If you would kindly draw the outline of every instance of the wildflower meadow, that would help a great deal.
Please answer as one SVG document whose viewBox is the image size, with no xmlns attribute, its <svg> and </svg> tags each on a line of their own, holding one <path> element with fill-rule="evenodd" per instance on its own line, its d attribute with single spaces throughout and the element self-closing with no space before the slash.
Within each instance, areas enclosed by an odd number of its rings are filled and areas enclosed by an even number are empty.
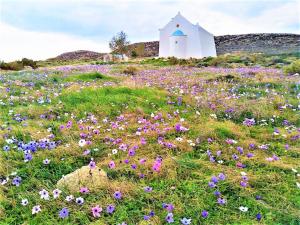
<svg viewBox="0 0 300 225">
<path fill-rule="evenodd" d="M 148 60 L 144 62 L 133 62 L 98 65 L 90 64 L 44 67 L 13 72 L 0 71 L 0 225 L 27 224 L 110 224 L 114 225 L 203 224 L 270 224 L 295 225 L 300 224 L 300 104 L 300 76 L 286 75 L 282 69 L 269 66 L 254 66 L 200 67 L 185 65 L 157 65 Z M 134 67 L 134 73 L 123 73 L 129 66 Z"/>
</svg>

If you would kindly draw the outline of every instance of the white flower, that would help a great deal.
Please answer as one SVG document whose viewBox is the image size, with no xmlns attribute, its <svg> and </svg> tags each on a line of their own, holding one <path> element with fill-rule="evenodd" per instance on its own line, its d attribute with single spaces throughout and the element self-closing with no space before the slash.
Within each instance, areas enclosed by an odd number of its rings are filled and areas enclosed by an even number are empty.
<svg viewBox="0 0 300 225">
<path fill-rule="evenodd" d="M 179 137 L 177 137 L 176 140 L 177 141 L 181 142 L 182 140 L 183 142 L 183 138 Z"/>
<path fill-rule="evenodd" d="M 86 141 L 83 139 L 81 139 L 81 141 L 80 139 L 78 143 L 80 147 L 84 147 L 86 145 Z"/>
<path fill-rule="evenodd" d="M 14 176 L 18 175 L 17 174 L 17 172 L 13 172 L 9 175 Z"/>
<path fill-rule="evenodd" d="M 117 149 L 113 149 L 112 152 L 112 154 L 117 154 L 118 152 L 118 150 Z"/>
<path fill-rule="evenodd" d="M 1 181 L 1 185 L 5 185 L 9 180 L 9 177 L 6 178 Z"/>
<path fill-rule="evenodd" d="M 296 170 L 297 169 L 292 168 L 292 171 L 295 173 L 299 172 Z"/>
<path fill-rule="evenodd" d="M 67 202 L 71 202 L 74 198 L 74 196 L 73 195 L 69 195 L 65 197 L 67 198 L 65 199 Z"/>
<path fill-rule="evenodd" d="M 44 189 L 39 192 L 40 196 L 40 198 L 45 200 L 49 200 L 49 195 L 48 191 L 47 191 Z"/>
<path fill-rule="evenodd" d="M 185 120 L 186 119 L 182 118 L 181 117 L 180 122 L 184 122 Z"/>
<path fill-rule="evenodd" d="M 182 220 L 181 218 L 181 222 L 183 225 L 187 225 L 191 224 L 191 221 L 192 219 L 183 218 Z"/>
<path fill-rule="evenodd" d="M 47 165 L 52 161 L 46 158 L 47 159 L 43 160 L 43 164 L 46 165 Z"/>
<path fill-rule="evenodd" d="M 239 210 L 243 212 L 247 212 L 248 211 L 248 207 L 241 206 L 240 205 Z"/>
<path fill-rule="evenodd" d="M 78 205 L 82 205 L 84 203 L 84 199 L 82 197 L 78 197 L 77 199 L 76 197 L 76 202 Z"/>
<path fill-rule="evenodd" d="M 60 195 L 62 191 L 58 189 L 54 189 L 56 190 L 53 190 L 53 195 L 54 199 L 58 198 Z"/>
<path fill-rule="evenodd" d="M 210 114 L 211 117 L 215 119 L 217 119 L 217 115 L 215 114 Z"/>
<path fill-rule="evenodd" d="M 6 139 L 6 143 L 8 144 L 12 144 L 13 142 L 13 140 L 11 139 Z"/>
<path fill-rule="evenodd" d="M 22 199 L 21 202 L 22 205 L 25 206 L 28 204 L 28 199 Z"/>
<path fill-rule="evenodd" d="M 300 188 L 300 183 L 298 182 L 296 182 L 297 189 L 298 188 Z"/>
<path fill-rule="evenodd" d="M 246 176 L 248 174 L 244 172 L 239 173 L 243 176 Z"/>
<path fill-rule="evenodd" d="M 41 206 L 39 205 L 37 205 L 33 207 L 32 210 L 32 214 L 36 214 L 40 212 L 41 210 Z"/>
</svg>

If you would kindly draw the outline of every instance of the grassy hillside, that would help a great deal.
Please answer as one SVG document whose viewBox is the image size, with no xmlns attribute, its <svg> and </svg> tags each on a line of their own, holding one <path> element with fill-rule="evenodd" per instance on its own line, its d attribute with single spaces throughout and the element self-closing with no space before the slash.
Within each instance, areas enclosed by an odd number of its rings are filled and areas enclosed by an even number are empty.
<svg viewBox="0 0 300 225">
<path fill-rule="evenodd" d="M 281 66 L 263 64 L 259 67 L 248 56 L 250 64 L 224 57 L 225 58 L 208 59 L 205 66 L 199 62 L 188 66 L 160 59 L 130 63 L 131 69 L 128 64 L 60 66 L 29 71 L 0 72 L 0 224 L 170 224 L 300 224 L 300 186 L 299 101 L 300 91 L 299 76 L 283 72 L 282 67 L 296 62 L 298 56 L 288 56 L 279 62 Z M 73 172 L 83 167 L 80 175 Z M 72 180 L 66 180 L 73 174 Z"/>
</svg>

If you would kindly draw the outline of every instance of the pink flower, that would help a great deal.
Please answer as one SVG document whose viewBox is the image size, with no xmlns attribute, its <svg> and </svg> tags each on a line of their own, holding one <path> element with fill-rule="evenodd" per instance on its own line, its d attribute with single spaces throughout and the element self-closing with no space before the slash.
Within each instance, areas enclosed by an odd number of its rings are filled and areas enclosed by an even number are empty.
<svg viewBox="0 0 300 225">
<path fill-rule="evenodd" d="M 156 160 L 153 165 L 152 168 L 154 171 L 159 172 L 161 168 L 161 161 L 157 160 Z"/>
<path fill-rule="evenodd" d="M 98 206 L 100 205 L 97 205 L 91 209 L 93 216 L 96 218 L 100 217 L 100 213 L 102 212 L 102 208 L 100 207 Z"/>
<path fill-rule="evenodd" d="M 85 193 L 83 194 L 89 193 L 89 189 L 86 187 L 81 187 L 80 189 L 80 193 Z"/>
<path fill-rule="evenodd" d="M 114 161 L 110 161 L 110 163 L 108 165 L 110 169 L 111 169 L 115 168 L 115 162 Z"/>
</svg>

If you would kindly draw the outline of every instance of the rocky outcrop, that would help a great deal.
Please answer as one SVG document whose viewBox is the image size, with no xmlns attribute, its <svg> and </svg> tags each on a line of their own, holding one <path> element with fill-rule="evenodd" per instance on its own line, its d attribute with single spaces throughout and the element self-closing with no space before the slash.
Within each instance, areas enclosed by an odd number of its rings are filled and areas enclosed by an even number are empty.
<svg viewBox="0 0 300 225">
<path fill-rule="evenodd" d="M 240 52 L 250 52 L 252 53 L 257 52 L 269 54 L 274 54 L 289 53 L 300 52 L 300 35 L 294 34 L 271 34 L 264 33 L 260 34 L 255 34 L 233 35 L 215 36 L 216 49 L 218 55 L 227 53 Z"/>
<path fill-rule="evenodd" d="M 300 52 L 300 35 L 294 34 L 288 34 L 266 33 L 262 33 L 260 34 L 251 34 L 235 35 L 231 35 L 215 36 L 216 49 L 218 55 L 229 53 L 239 52 L 243 52 L 275 54 L 288 53 Z M 152 42 L 144 42 L 132 44 L 130 50 L 135 50 L 139 56 L 158 56 L 159 46 L 159 41 L 154 41 Z M 140 46 L 144 44 L 144 52 L 142 51 L 138 51 L 138 48 L 143 50 L 143 47 Z"/>
<path fill-rule="evenodd" d="M 71 192 L 77 192 L 79 191 L 81 187 L 86 187 L 90 190 L 101 187 L 107 187 L 108 185 L 108 180 L 105 171 L 104 171 L 97 167 L 91 170 L 89 166 L 83 166 L 83 167 L 69 174 L 64 176 L 58 181 L 57 186 L 58 188 L 62 189 L 66 189 L 70 191 Z"/>
</svg>

